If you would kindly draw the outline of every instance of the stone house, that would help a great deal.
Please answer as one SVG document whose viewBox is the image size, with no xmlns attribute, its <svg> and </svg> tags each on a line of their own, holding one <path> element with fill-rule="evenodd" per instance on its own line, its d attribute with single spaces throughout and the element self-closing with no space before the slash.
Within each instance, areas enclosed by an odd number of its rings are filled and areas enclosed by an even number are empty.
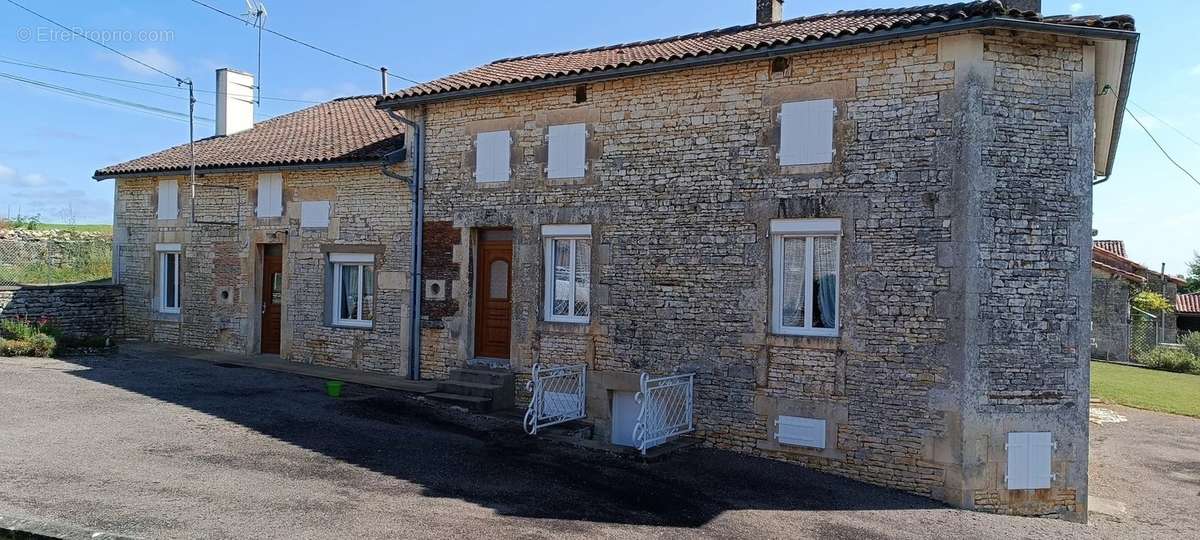
<svg viewBox="0 0 1200 540">
<path fill-rule="evenodd" d="M 1179 310 L 1160 313 L 1137 313 L 1130 303 L 1131 298 L 1141 291 L 1150 291 L 1162 294 L 1172 305 L 1177 302 L 1178 290 L 1185 282 L 1181 278 L 1153 270 L 1129 258 L 1123 240 L 1094 240 L 1092 251 L 1092 286 L 1093 290 L 1092 311 L 1092 358 L 1130 362 L 1135 351 L 1145 351 L 1160 343 L 1177 343 L 1179 336 Z"/>
<path fill-rule="evenodd" d="M 332 168 L 329 161 L 282 173 L 284 215 L 261 225 L 250 210 L 273 162 L 206 174 L 199 184 L 237 184 L 242 220 L 237 227 L 155 220 L 155 183 L 168 176 L 182 180 L 180 164 L 139 173 L 128 164 L 97 172 L 118 179 L 118 227 L 134 245 L 122 275 L 146 285 L 129 289 L 128 310 L 144 309 L 136 334 L 200 347 L 257 352 L 262 266 L 269 250 L 282 256 L 283 356 L 293 360 L 438 379 L 479 364 L 527 379 L 534 364 L 587 365 L 586 412 L 599 438 L 620 444 L 639 374 L 694 373 L 694 432 L 705 444 L 787 461 L 981 510 L 1085 520 L 1087 505 L 1087 421 L 1092 181 L 1111 170 L 1137 42 L 1130 17 L 1043 17 L 1036 2 L 978 2 L 899 9 L 852 11 L 782 20 L 782 1 L 759 0 L 756 24 L 650 41 L 499 61 L 381 97 L 376 105 L 409 126 L 401 174 L 423 188 L 417 201 L 379 166 Z M 154 305 L 157 244 L 183 249 L 183 307 L 165 318 Z M 415 277 L 421 294 L 418 334 L 408 333 L 413 310 L 402 302 Z M 411 273 L 412 230 L 404 224 L 421 216 L 421 264 Z M 330 200 L 327 225 L 304 226 L 309 207 Z M 361 294 L 373 274 L 373 299 Z"/>
<path fill-rule="evenodd" d="M 1191 332 L 1200 332 L 1200 293 L 1178 294 L 1175 301 L 1175 309 L 1178 319 L 1178 329 L 1181 336 Z"/>
</svg>

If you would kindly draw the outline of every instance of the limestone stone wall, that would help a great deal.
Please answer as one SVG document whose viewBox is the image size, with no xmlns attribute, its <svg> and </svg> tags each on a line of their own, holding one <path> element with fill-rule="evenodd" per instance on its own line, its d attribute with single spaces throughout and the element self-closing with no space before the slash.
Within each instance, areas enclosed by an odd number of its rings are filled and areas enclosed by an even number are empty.
<svg viewBox="0 0 1200 540">
<path fill-rule="evenodd" d="M 512 227 L 514 239 L 512 366 L 522 376 L 534 362 L 589 364 L 589 415 L 605 433 L 610 392 L 636 390 L 636 373 L 696 372 L 696 433 L 711 445 L 792 461 L 970 507 L 1080 519 L 1085 513 L 1089 274 L 1081 247 L 1089 242 L 1092 108 L 1090 48 L 1074 40 L 998 33 L 935 37 L 795 56 L 782 72 L 765 60 L 591 83 L 581 103 L 573 86 L 426 105 L 429 219 L 450 222 L 461 236 L 452 256 L 458 271 L 446 274 L 458 311 L 442 313 L 424 348 L 440 367 L 463 363 L 472 357 L 472 247 L 479 230 Z M 769 330 L 771 218 L 838 217 L 842 222 L 839 338 L 773 336 Z M 587 325 L 545 322 L 541 225 L 592 224 L 592 317 Z M 836 155 L 832 165 L 780 167 L 776 156 L 781 102 L 825 98 L 834 99 Z M 1005 433 L 1051 430 L 1059 447 L 1053 467 L 1062 472 L 1054 490 L 1028 497 L 1004 490 Z M 587 123 L 588 171 L 584 179 L 566 182 L 545 179 L 546 134 L 550 124 Z M 507 129 L 512 134 L 512 180 L 480 185 L 473 179 L 475 133 Z M 817 417 L 829 421 L 828 449 L 781 446 L 773 440 L 774 420 L 781 414 Z"/>
<path fill-rule="evenodd" d="M 1100 359 L 1122 361 L 1130 361 L 1130 306 L 1131 288 L 1128 281 L 1115 277 L 1094 273 L 1092 281 L 1092 336 L 1091 357 Z"/>
<path fill-rule="evenodd" d="M 279 244 L 284 253 L 284 292 L 281 354 L 290 360 L 404 375 L 406 368 L 409 301 L 410 197 L 406 184 L 382 174 L 377 166 L 283 171 L 284 216 L 256 219 L 257 173 L 208 175 L 200 177 L 196 213 L 201 221 L 238 222 L 234 225 L 193 224 L 187 177 L 177 177 L 181 195 L 179 220 L 156 220 L 157 177 L 118 179 L 116 242 L 120 253 L 120 280 L 125 286 L 129 333 L 135 337 L 198 348 L 247 353 L 259 352 L 262 248 L 266 245 Z M 328 254 L 339 250 L 376 253 L 375 326 L 369 330 L 330 326 L 326 305 Z M 156 244 L 179 242 L 182 246 L 182 311 L 177 315 L 160 313 L 156 306 L 157 283 Z M 301 202 L 328 201 L 331 209 L 328 228 L 301 228 Z M 212 186 L 236 186 L 234 191 Z"/>
<path fill-rule="evenodd" d="M 67 335 L 78 337 L 103 336 L 118 338 L 123 336 L 123 325 L 124 315 L 122 290 L 120 286 L 108 284 L 81 284 L 75 285 L 0 287 L 0 319 L 16 319 L 21 318 L 35 320 L 45 318 L 50 320 Z"/>
</svg>

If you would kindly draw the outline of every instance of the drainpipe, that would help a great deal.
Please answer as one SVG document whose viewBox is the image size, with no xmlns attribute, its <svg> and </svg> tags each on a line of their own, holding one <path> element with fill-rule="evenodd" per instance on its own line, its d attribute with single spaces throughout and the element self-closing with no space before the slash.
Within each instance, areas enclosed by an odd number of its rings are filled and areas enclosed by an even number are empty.
<svg viewBox="0 0 1200 540">
<path fill-rule="evenodd" d="M 423 115 L 415 122 L 391 109 L 387 109 L 387 113 L 391 118 L 408 126 L 413 134 L 410 155 L 413 165 L 413 174 L 411 179 L 392 172 L 389 166 L 402 160 L 404 156 L 395 156 L 396 152 L 387 155 L 381 172 L 387 176 L 408 182 L 413 193 L 412 221 L 413 239 L 411 261 L 411 308 L 408 379 L 420 380 L 421 319 L 422 269 L 424 209 L 424 169 L 423 165 L 424 125 Z"/>
</svg>

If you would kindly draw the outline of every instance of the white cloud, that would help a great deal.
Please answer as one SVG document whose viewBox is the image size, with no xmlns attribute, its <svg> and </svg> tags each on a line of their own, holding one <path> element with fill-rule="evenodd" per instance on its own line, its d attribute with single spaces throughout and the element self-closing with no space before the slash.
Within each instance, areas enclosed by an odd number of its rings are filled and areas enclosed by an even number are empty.
<svg viewBox="0 0 1200 540">
<path fill-rule="evenodd" d="M 15 170 L 2 164 L 0 164 L 0 179 L 8 177 L 15 174 Z"/>
<path fill-rule="evenodd" d="M 1069 11 L 1076 14 L 1080 12 L 1084 7 L 1084 3 L 1076 2 L 1069 5 Z"/>
<path fill-rule="evenodd" d="M 174 58 L 154 47 L 151 47 L 137 51 L 127 52 L 128 56 L 153 67 L 171 74 L 176 74 L 180 72 L 180 64 Z M 108 55 L 118 60 L 121 67 L 132 73 L 142 75 L 155 73 L 154 71 L 130 59 L 113 55 Z"/>
<path fill-rule="evenodd" d="M 22 184 L 31 187 L 40 186 L 46 183 L 46 179 L 44 175 L 37 173 L 30 173 L 22 176 Z"/>
<path fill-rule="evenodd" d="M 1197 64 L 1190 69 L 1190 74 L 1194 76 L 1200 76 L 1200 64 Z"/>
</svg>

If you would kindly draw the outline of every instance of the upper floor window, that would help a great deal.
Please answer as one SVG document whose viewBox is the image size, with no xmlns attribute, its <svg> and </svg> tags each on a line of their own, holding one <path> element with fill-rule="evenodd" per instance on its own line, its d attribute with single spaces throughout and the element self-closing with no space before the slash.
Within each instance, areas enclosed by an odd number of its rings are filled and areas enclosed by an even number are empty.
<svg viewBox="0 0 1200 540">
<path fill-rule="evenodd" d="M 548 132 L 548 152 L 547 177 L 552 179 L 563 178 L 579 178 L 585 176 L 586 164 L 586 125 L 582 123 L 559 125 L 550 126 Z"/>
<path fill-rule="evenodd" d="M 177 219 L 179 210 L 178 199 L 179 195 L 177 179 L 164 179 L 159 181 L 157 191 L 157 218 L 161 220 Z"/>
<path fill-rule="evenodd" d="M 283 208 L 282 198 L 283 196 L 282 184 L 283 180 L 282 174 L 278 173 L 272 173 L 270 174 L 261 174 L 258 178 L 258 197 L 256 211 L 256 216 L 260 218 L 282 216 Z"/>
<path fill-rule="evenodd" d="M 375 289 L 374 254 L 365 253 L 334 253 L 330 255 L 333 284 L 332 291 L 333 297 L 330 303 L 333 309 L 331 320 L 334 325 L 362 327 L 370 328 L 373 324 Z"/>
<path fill-rule="evenodd" d="M 476 134 L 476 169 L 475 173 L 476 181 L 481 183 L 490 182 L 504 182 L 510 179 L 511 136 L 509 131 L 495 131 Z"/>
<path fill-rule="evenodd" d="M 834 119 L 836 110 L 832 99 L 817 100 L 785 103 L 781 106 L 780 121 L 779 162 L 781 166 L 796 165 L 825 164 L 831 163 L 834 155 L 833 137 Z"/>
<path fill-rule="evenodd" d="M 158 306 L 160 312 L 176 314 L 180 312 L 180 278 L 181 274 L 180 267 L 180 256 L 181 248 L 180 244 L 159 244 L 155 246 L 158 259 Z"/>
<path fill-rule="evenodd" d="M 545 243 L 545 321 L 587 323 L 590 319 L 591 225 L 544 225 L 542 230 Z"/>
<path fill-rule="evenodd" d="M 833 336 L 838 335 L 839 307 L 839 263 L 841 224 L 839 219 L 791 219 L 771 221 L 772 259 L 772 332 L 779 334 Z"/>
</svg>

